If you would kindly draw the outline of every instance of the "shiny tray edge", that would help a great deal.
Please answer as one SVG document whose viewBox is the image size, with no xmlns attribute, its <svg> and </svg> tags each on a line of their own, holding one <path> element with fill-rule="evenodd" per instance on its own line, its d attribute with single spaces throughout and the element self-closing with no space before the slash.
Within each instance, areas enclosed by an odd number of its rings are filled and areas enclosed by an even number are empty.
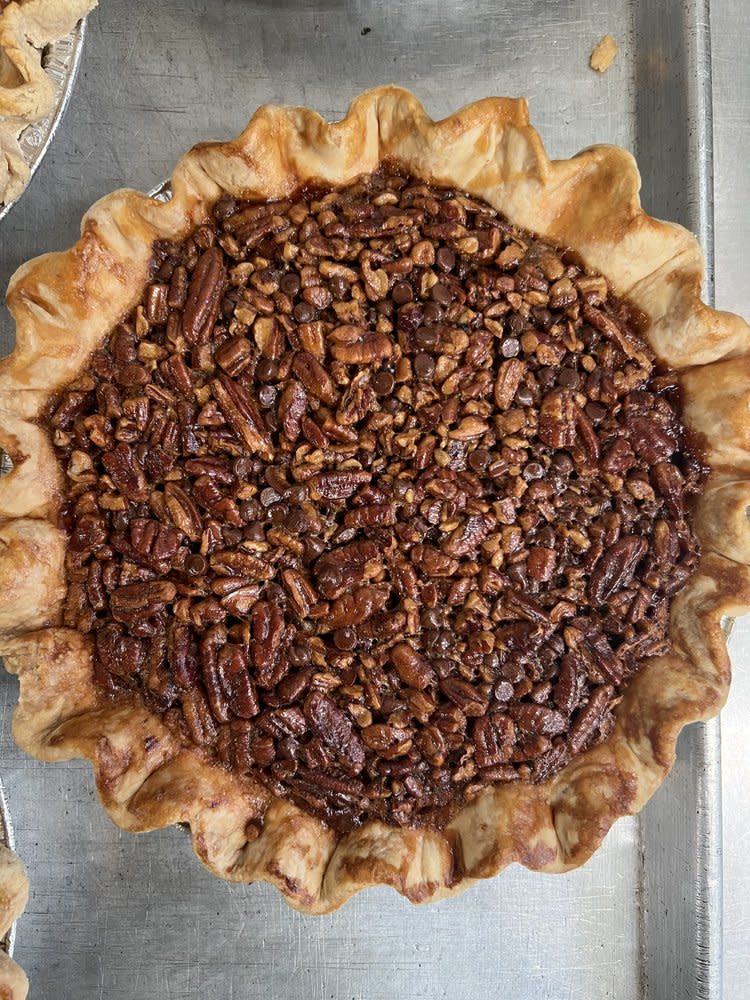
<svg viewBox="0 0 750 1000">
<path fill-rule="evenodd" d="M 667 997 L 682 1000 L 719 1000 L 722 996 L 722 858 L 721 745 L 719 720 L 689 726 L 679 738 L 678 757 L 666 787 L 638 817 L 641 854 L 641 994 L 655 1000 Z M 682 60 L 679 76 L 673 83 L 674 104 L 660 107 L 646 87 L 638 97 L 639 140 L 648 157 L 638 157 L 642 171 L 644 200 L 657 204 L 697 236 L 705 256 L 703 299 L 714 304 L 713 163 L 713 129 L 710 0 L 689 0 L 678 25 L 672 5 L 655 0 L 640 0 L 634 12 L 646 58 L 653 38 L 666 49 L 673 43 Z M 674 136 L 682 140 L 676 154 L 665 139 Z"/>
<path fill-rule="evenodd" d="M 4 787 L 0 777 L 0 845 L 14 850 L 15 842 L 13 828 Z M 13 954 L 16 932 L 16 926 L 15 921 L 0 941 L 0 949 L 9 955 Z"/>
</svg>

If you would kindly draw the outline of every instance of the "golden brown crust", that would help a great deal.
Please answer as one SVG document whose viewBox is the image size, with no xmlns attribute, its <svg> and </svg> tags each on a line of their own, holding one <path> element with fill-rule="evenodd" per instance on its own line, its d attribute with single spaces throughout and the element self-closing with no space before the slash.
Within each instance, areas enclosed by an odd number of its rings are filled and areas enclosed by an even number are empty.
<svg viewBox="0 0 750 1000">
<path fill-rule="evenodd" d="M 549 161 L 521 100 L 487 99 L 434 123 L 411 94 L 389 86 L 361 95 L 341 122 L 329 126 L 315 113 L 295 108 L 262 107 L 238 140 L 199 145 L 179 162 L 172 179 L 173 201 L 163 205 L 133 191 L 119 191 L 96 204 L 84 218 L 81 240 L 69 251 L 28 262 L 12 279 L 7 300 L 17 324 L 18 348 L 0 364 L 0 410 L 12 408 L 17 420 L 5 428 L 23 459 L 0 490 L 0 509 L 10 521 L 4 528 L 9 571 L 29 555 L 28 526 L 35 521 L 53 580 L 13 637 L 3 643 L 9 668 L 21 676 L 21 696 L 13 731 L 21 746 L 44 760 L 86 756 L 93 762 L 103 803 L 117 823 L 133 831 L 189 822 L 197 854 L 212 871 L 230 880 L 270 880 L 299 910 L 329 912 L 365 886 L 388 883 L 416 903 L 442 898 L 517 861 L 536 870 L 563 871 L 581 864 L 596 849 L 616 817 L 636 812 L 660 784 L 674 760 L 676 738 L 684 724 L 716 714 L 725 699 L 730 675 L 721 619 L 750 609 L 750 540 L 746 512 L 750 494 L 750 418 L 748 414 L 750 331 L 740 318 L 716 312 L 700 301 L 703 261 L 695 238 L 678 226 L 650 219 L 639 206 L 639 176 L 632 156 L 615 147 L 593 147 L 566 161 Z M 374 822 L 341 836 L 289 803 L 273 799 L 251 781 L 222 772 L 182 745 L 147 711 L 104 704 L 92 682 L 89 650 L 78 633 L 40 626 L 53 619 L 61 582 L 61 540 L 53 522 L 56 487 L 54 460 L 32 425 L 48 393 L 75 377 L 93 348 L 141 295 L 154 238 L 179 238 L 207 217 L 211 203 L 223 192 L 246 197 L 280 197 L 312 179 L 342 185 L 390 156 L 415 174 L 481 196 L 519 225 L 577 250 L 652 318 L 648 336 L 656 353 L 681 374 L 687 425 L 703 437 L 713 470 L 693 519 L 704 550 L 699 569 L 672 607 L 673 654 L 645 662 L 617 708 L 615 733 L 606 743 L 584 752 L 544 786 L 500 785 L 486 790 L 459 813 L 444 831 L 400 830 Z M 26 468 L 50 469 L 30 501 Z M 12 581 L 0 562 L 0 585 Z M 262 832 L 254 821 L 265 814 Z"/>
<path fill-rule="evenodd" d="M 0 11 L 0 204 L 17 198 L 29 180 L 29 170 L 17 141 L 21 132 L 30 124 L 50 113 L 55 95 L 54 86 L 42 65 L 42 54 L 46 45 L 67 35 L 79 20 L 96 6 L 97 0 L 18 0 Z"/>
<path fill-rule="evenodd" d="M 0 936 L 4 936 L 14 922 L 23 912 L 28 901 L 29 891 L 29 883 L 25 868 L 16 854 L 8 848 L 0 845 Z M 0 1000 L 24 1000 L 28 991 L 28 980 L 22 969 L 5 953 L 0 950 Z"/>
<path fill-rule="evenodd" d="M 0 951 L 0 1000 L 25 1000 L 28 993 L 29 985 L 28 979 L 21 967 L 4 953 Z"/>
</svg>

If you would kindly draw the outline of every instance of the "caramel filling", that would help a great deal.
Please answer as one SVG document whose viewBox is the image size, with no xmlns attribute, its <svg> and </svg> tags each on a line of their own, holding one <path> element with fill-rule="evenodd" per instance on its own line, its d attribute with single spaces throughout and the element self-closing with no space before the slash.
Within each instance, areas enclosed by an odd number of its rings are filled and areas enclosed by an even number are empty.
<svg viewBox="0 0 750 1000">
<path fill-rule="evenodd" d="M 68 591 L 64 623 L 91 635 L 96 682 L 113 698 L 139 698 L 220 765 L 253 778 L 342 830 L 374 817 L 398 825 L 444 824 L 461 804 L 495 781 L 544 782 L 577 754 L 610 734 L 615 703 L 642 659 L 668 650 L 668 603 L 689 577 L 698 554 L 684 507 L 702 472 L 681 436 L 673 379 L 654 375 L 653 358 L 638 331 L 643 321 L 575 256 L 511 225 L 487 204 L 385 168 L 340 191 L 305 190 L 287 201 L 258 204 L 221 200 L 207 223 L 178 245 L 158 244 L 144 298 L 92 357 L 90 372 L 53 399 L 45 419 L 65 469 Z"/>
</svg>

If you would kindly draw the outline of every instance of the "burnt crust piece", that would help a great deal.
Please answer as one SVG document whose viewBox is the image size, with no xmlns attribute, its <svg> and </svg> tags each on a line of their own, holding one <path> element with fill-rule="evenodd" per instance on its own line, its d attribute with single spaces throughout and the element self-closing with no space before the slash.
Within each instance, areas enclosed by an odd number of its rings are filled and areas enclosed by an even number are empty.
<svg viewBox="0 0 750 1000">
<path fill-rule="evenodd" d="M 270 880 L 299 910 L 329 912 L 368 884 L 388 883 L 415 902 L 443 898 L 515 861 L 537 870 L 562 871 L 583 863 L 597 847 L 615 819 L 638 810 L 663 780 L 674 759 L 677 734 L 686 723 L 714 716 L 725 700 L 730 675 L 721 622 L 750 608 L 750 538 L 745 511 L 749 503 L 748 326 L 738 317 L 713 311 L 699 300 L 703 268 L 698 244 L 685 229 L 648 218 L 638 204 L 638 170 L 626 151 L 596 146 L 567 161 L 550 162 L 528 121 L 525 101 L 487 99 L 435 124 L 411 94 L 387 87 L 357 98 L 344 121 L 330 126 L 306 109 L 263 107 L 233 143 L 200 145 L 179 162 L 172 180 L 173 200 L 163 206 L 133 191 L 120 191 L 99 202 L 84 219 L 82 239 L 69 251 L 33 260 L 15 273 L 7 299 L 17 325 L 17 350 L 0 364 L 0 443 L 14 458 L 14 471 L 0 480 L 0 511 L 4 519 L 0 581 L 12 594 L 0 644 L 8 669 L 21 675 L 21 695 L 13 732 L 21 747 L 43 759 L 90 758 L 103 803 L 118 824 L 132 830 L 154 829 L 175 822 L 189 822 L 197 854 L 214 873 L 235 881 Z M 57 527 L 60 496 L 57 461 L 36 424 L 50 395 L 81 373 L 91 353 L 143 293 L 155 240 L 178 240 L 208 219 L 211 207 L 223 194 L 250 199 L 283 198 L 310 181 L 338 187 L 374 170 L 383 159 L 394 159 L 410 174 L 481 197 L 510 220 L 557 245 L 572 246 L 652 321 L 645 335 L 656 355 L 679 374 L 687 429 L 701 436 L 710 471 L 692 520 L 703 551 L 696 572 L 671 606 L 671 653 L 645 660 L 616 709 L 614 729 L 607 742 L 586 750 L 546 783 L 493 785 L 464 807 L 443 830 L 394 828 L 375 820 L 342 835 L 288 803 L 207 763 L 196 750 L 181 745 L 155 714 L 105 702 L 93 682 L 90 649 L 80 633 L 61 627 L 65 538 Z M 262 831 L 256 820 L 266 807 Z"/>
</svg>

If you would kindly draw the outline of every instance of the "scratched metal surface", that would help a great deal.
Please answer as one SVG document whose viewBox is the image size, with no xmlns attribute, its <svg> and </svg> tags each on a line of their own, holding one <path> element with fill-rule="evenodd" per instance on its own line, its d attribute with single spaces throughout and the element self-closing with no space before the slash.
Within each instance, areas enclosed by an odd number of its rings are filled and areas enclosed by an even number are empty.
<svg viewBox="0 0 750 1000">
<path fill-rule="evenodd" d="M 137 1000 L 150 996 L 187 1000 L 210 995 L 229 1000 L 372 1000 L 528 998 L 719 998 L 721 994 L 721 885 L 718 726 L 693 727 L 684 735 L 675 772 L 638 819 L 618 823 L 587 867 L 564 876 L 545 877 L 514 869 L 452 901 L 416 910 L 387 890 L 370 891 L 330 917 L 310 918 L 291 912 L 268 887 L 232 887 L 210 877 L 193 858 L 188 839 L 176 829 L 136 837 L 118 831 L 98 809 L 88 766 L 80 762 L 51 766 L 29 760 L 13 747 L 9 730 L 17 683 L 4 674 L 0 680 L 0 759 L 16 829 L 17 846 L 30 869 L 33 895 L 18 928 L 16 956 L 31 975 L 33 1000 Z M 133 0 L 103 5 L 91 18 L 82 72 L 64 128 L 23 201 L 0 227 L 0 286 L 23 259 L 72 242 L 82 212 L 95 198 L 124 183 L 147 190 L 167 175 L 178 153 L 200 138 L 230 136 L 265 101 L 303 102 L 334 118 L 363 87 L 392 80 L 414 88 L 435 116 L 490 93 L 524 94 L 551 153 L 561 157 L 595 141 L 617 142 L 639 155 L 648 210 L 688 224 L 710 245 L 711 171 L 708 29 L 703 3 L 619 0 L 456 0 L 450 5 L 431 0 L 274 2 L 270 0 Z M 590 48 L 606 30 L 621 43 L 617 61 L 603 78 L 586 68 Z M 743 0 L 714 0 L 726 15 L 727 40 L 736 35 Z M 0 318 L 3 351 L 11 345 L 7 315 Z M 749 630 L 741 628 L 735 657 L 748 650 Z"/>
<path fill-rule="evenodd" d="M 714 115 L 715 119 L 715 215 L 716 305 L 748 315 L 747 272 L 750 261 L 750 100 L 750 60 L 737 60 L 736 37 L 750 38 L 750 6 L 741 2 L 715 2 L 712 9 Z M 750 799 L 747 792 L 748 770 L 746 746 L 750 703 L 750 616 L 736 623 L 733 634 L 734 654 L 734 676 L 730 699 L 721 716 L 724 867 L 724 993 L 726 1000 L 738 1000 L 747 996 L 750 955 Z"/>
</svg>

